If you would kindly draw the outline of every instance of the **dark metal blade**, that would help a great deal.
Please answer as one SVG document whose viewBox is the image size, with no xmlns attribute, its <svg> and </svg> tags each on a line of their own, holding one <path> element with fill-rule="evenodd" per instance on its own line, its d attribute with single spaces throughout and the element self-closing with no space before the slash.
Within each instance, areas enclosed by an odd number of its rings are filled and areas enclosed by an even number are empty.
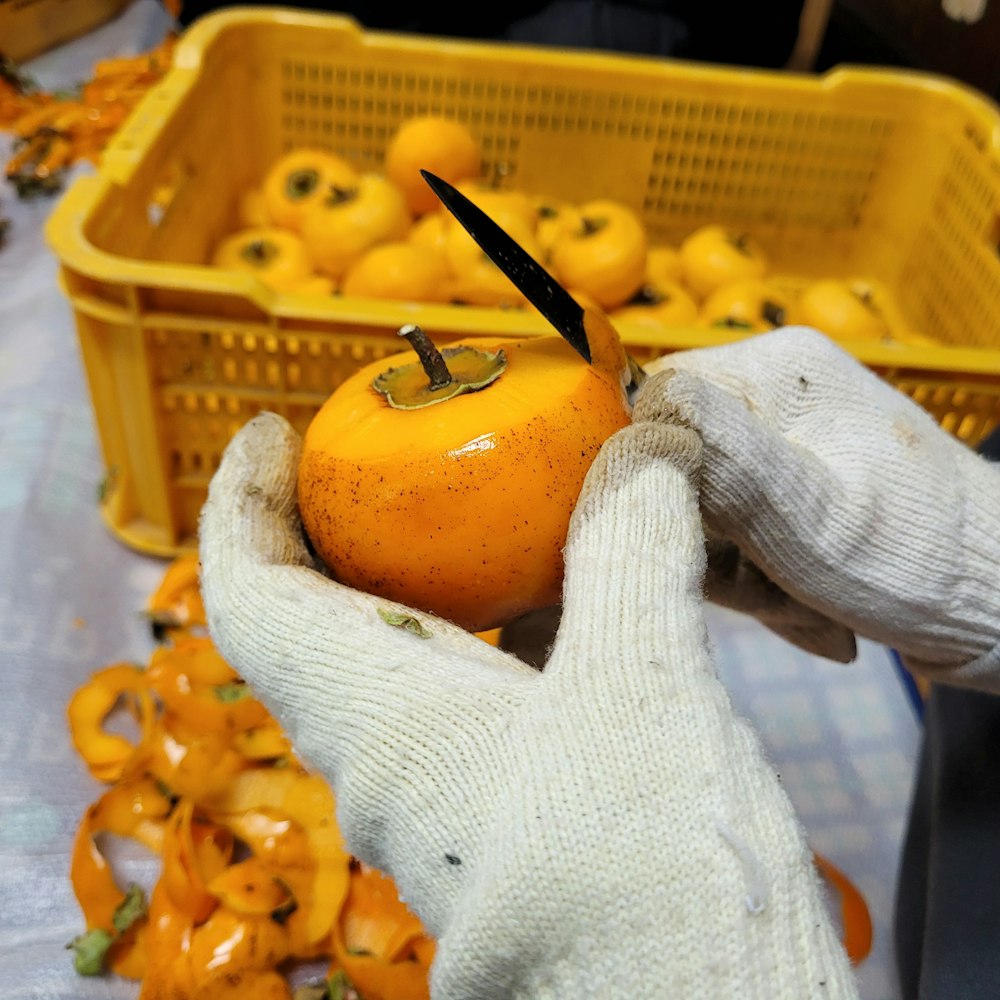
<svg viewBox="0 0 1000 1000">
<path fill-rule="evenodd" d="M 441 201 L 487 255 L 566 340 L 587 362 L 591 363 L 591 354 L 584 327 L 584 310 L 554 278 L 512 238 L 484 212 L 447 182 L 425 170 L 420 173 Z"/>
</svg>

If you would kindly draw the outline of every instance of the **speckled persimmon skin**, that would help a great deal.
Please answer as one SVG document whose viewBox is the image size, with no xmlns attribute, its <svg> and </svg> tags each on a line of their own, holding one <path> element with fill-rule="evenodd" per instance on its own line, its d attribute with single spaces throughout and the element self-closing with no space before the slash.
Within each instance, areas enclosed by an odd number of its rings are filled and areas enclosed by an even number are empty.
<svg viewBox="0 0 1000 1000">
<path fill-rule="evenodd" d="M 474 633 L 498 627 L 531 610 L 559 602 L 563 572 L 562 552 L 571 515 L 587 471 L 604 440 L 629 422 L 629 413 L 619 381 L 586 364 L 560 337 L 508 341 L 479 339 L 462 341 L 492 350 L 502 346 L 508 358 L 507 370 L 488 388 L 418 410 L 396 410 L 371 388 L 372 379 L 387 368 L 417 360 L 412 352 L 367 365 L 337 388 L 308 427 L 299 468 L 298 499 L 304 527 L 319 556 L 338 580 L 352 587 L 450 620 Z"/>
</svg>

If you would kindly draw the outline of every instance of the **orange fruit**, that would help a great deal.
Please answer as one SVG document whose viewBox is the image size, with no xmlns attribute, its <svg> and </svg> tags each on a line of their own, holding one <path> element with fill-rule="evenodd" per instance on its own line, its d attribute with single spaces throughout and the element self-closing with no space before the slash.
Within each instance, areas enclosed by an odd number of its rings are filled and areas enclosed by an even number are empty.
<svg viewBox="0 0 1000 1000">
<path fill-rule="evenodd" d="M 372 247 L 347 270 L 341 281 L 340 290 L 344 295 L 419 302 L 444 301 L 447 270 L 442 257 L 407 241 L 392 241 Z"/>
<path fill-rule="evenodd" d="M 450 620 L 475 633 L 497 628 L 530 610 L 559 602 L 563 569 L 562 553 L 571 514 L 587 471 L 604 440 L 630 421 L 621 381 L 625 355 L 617 339 L 604 350 L 592 339 L 595 364 L 588 365 L 558 336 L 517 339 L 472 338 L 459 353 L 442 352 L 446 364 L 472 384 L 494 379 L 476 390 L 433 401 L 433 393 L 448 394 L 454 386 L 429 390 L 430 375 L 411 352 L 378 361 L 359 370 L 334 391 L 306 430 L 298 473 L 298 497 L 303 523 L 313 546 L 338 580 L 350 586 Z M 372 386 L 375 381 L 400 395 L 394 405 Z M 497 351 L 502 351 L 507 365 L 497 374 Z"/>
<path fill-rule="evenodd" d="M 578 208 L 560 199 L 552 198 L 539 198 L 535 204 L 535 234 L 536 240 L 547 260 L 555 243 L 565 235 L 582 226 Z"/>
<path fill-rule="evenodd" d="M 536 200 L 523 191 L 516 189 L 495 187 L 478 178 L 458 182 L 455 186 L 457 190 L 500 224 L 494 213 L 507 217 L 516 216 L 529 226 L 535 229 L 538 218 L 538 209 Z"/>
<path fill-rule="evenodd" d="M 551 245 L 550 258 L 555 277 L 565 286 L 581 290 L 589 295 L 604 309 L 609 310 L 624 305 L 641 287 L 644 280 L 647 250 L 646 229 L 637 213 L 624 204 L 609 199 L 596 199 L 578 207 L 579 222 L 556 237 Z"/>
<path fill-rule="evenodd" d="M 287 291 L 313 277 L 312 262 L 304 243 L 296 234 L 277 227 L 257 227 L 238 231 L 223 239 L 214 251 L 211 262 L 216 267 L 253 274 L 270 287 L 280 291 Z"/>
<path fill-rule="evenodd" d="M 301 282 L 293 285 L 286 290 L 292 293 L 320 296 L 329 296 L 334 294 L 335 288 L 334 283 L 328 278 L 324 276 L 316 274 L 306 278 Z"/>
<path fill-rule="evenodd" d="M 672 246 L 665 244 L 650 245 L 647 251 L 646 268 L 646 280 L 652 284 L 678 282 L 682 280 L 682 268 L 679 250 Z"/>
<path fill-rule="evenodd" d="M 360 175 L 354 183 L 345 187 L 332 189 L 310 206 L 301 223 L 302 238 L 318 271 L 337 281 L 371 248 L 382 243 L 401 240 L 406 237 L 412 224 L 412 218 L 407 210 L 403 196 L 396 185 L 382 175 L 372 172 Z"/>
<path fill-rule="evenodd" d="M 790 323 L 793 319 L 794 304 L 789 296 L 764 279 L 753 278 L 730 282 L 718 288 L 708 296 L 701 308 L 700 319 L 702 326 L 741 329 L 751 332 L 765 332 Z"/>
<path fill-rule="evenodd" d="M 890 333 L 888 325 L 869 289 L 863 283 L 832 279 L 824 279 L 813 282 L 802 292 L 797 303 L 796 314 L 798 322 L 816 329 L 834 339 L 880 341 L 888 338 Z"/>
<path fill-rule="evenodd" d="M 314 205 L 327 195 L 331 188 L 346 188 L 355 183 L 358 175 L 354 168 L 344 159 L 326 151 L 314 149 L 297 149 L 280 157 L 272 166 L 265 177 L 262 189 L 263 206 L 271 222 L 275 225 L 298 231 L 304 217 Z"/>
<path fill-rule="evenodd" d="M 767 269 L 768 261 L 763 250 L 748 234 L 720 225 L 706 225 L 694 231 L 681 244 L 679 249 L 682 277 L 684 282 L 698 298 L 704 299 L 721 286 L 741 279 L 757 279 L 763 277 Z"/>
<path fill-rule="evenodd" d="M 449 215 L 445 217 L 443 256 L 449 272 L 448 283 L 448 299 L 472 305 L 522 308 L 526 303 L 523 295 L 497 265 L 491 260 L 457 220 Z M 535 240 L 534 227 L 520 200 L 503 192 L 480 190 L 472 200 L 481 208 L 531 256 L 540 261 L 543 255 Z"/>
<path fill-rule="evenodd" d="M 273 225 L 268 211 L 263 189 L 258 188 L 251 188 L 244 192 L 239 200 L 237 208 L 237 216 L 241 228 L 261 227 Z"/>
<path fill-rule="evenodd" d="M 479 143 L 466 126 L 455 120 L 439 116 L 428 115 L 413 117 L 403 122 L 389 141 L 385 155 L 384 172 L 402 191 L 410 211 L 416 217 L 434 209 L 441 203 L 421 175 L 420 170 L 427 170 L 453 185 L 479 175 L 482 163 L 482 151 Z"/>
<path fill-rule="evenodd" d="M 612 317 L 615 321 L 621 320 L 656 326 L 687 326 L 694 325 L 698 317 L 698 305 L 688 291 L 676 281 L 661 280 L 658 284 L 646 283 L 638 295 L 623 306 L 613 312 Z"/>
<path fill-rule="evenodd" d="M 407 239 L 416 245 L 440 256 L 443 254 L 446 241 L 446 228 L 447 220 L 443 211 L 434 211 L 424 215 L 415 221 L 408 235 Z"/>
</svg>

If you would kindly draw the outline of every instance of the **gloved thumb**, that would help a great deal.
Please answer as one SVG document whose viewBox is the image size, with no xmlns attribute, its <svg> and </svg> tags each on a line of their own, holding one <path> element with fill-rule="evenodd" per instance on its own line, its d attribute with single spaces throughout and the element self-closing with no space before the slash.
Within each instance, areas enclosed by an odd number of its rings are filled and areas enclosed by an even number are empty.
<svg viewBox="0 0 1000 1000">
<path fill-rule="evenodd" d="M 567 540 L 562 620 L 545 673 L 584 671 L 591 676 L 615 672 L 612 683 L 620 681 L 622 671 L 647 669 L 650 662 L 681 659 L 691 663 L 707 663 L 705 627 L 702 609 L 705 547 L 696 483 L 700 473 L 702 448 L 699 436 L 688 428 L 665 423 L 640 422 L 619 431 L 604 444 L 587 477 L 571 521 Z"/>
</svg>

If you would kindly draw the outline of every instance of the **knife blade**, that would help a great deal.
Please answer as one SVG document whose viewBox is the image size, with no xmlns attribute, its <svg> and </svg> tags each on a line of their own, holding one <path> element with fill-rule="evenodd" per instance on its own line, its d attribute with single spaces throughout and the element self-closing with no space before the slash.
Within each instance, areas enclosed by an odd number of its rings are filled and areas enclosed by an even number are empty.
<svg viewBox="0 0 1000 1000">
<path fill-rule="evenodd" d="M 444 205 L 486 254 L 512 282 L 525 297 L 584 359 L 589 364 L 592 358 L 584 326 L 584 308 L 529 254 L 491 218 L 469 199 L 447 182 L 426 170 L 421 170 L 422 176 Z"/>
</svg>

